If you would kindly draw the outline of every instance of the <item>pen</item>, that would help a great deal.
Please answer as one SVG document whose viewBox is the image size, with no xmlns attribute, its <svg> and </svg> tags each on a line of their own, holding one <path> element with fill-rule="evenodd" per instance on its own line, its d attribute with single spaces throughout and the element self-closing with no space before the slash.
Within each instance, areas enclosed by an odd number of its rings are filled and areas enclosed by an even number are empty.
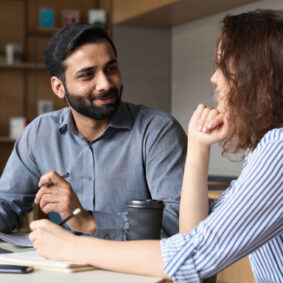
<svg viewBox="0 0 283 283">
<path fill-rule="evenodd" d="M 43 187 L 44 186 L 49 186 L 53 184 L 54 183 L 50 180 L 47 181 L 42 184 L 41 184 L 39 188 Z M 61 176 L 61 177 L 65 179 L 66 178 L 70 176 L 70 175 L 67 171 L 67 173 Z"/>
<path fill-rule="evenodd" d="M 59 221 L 58 225 L 63 226 L 63 224 L 64 224 L 69 220 L 76 215 L 82 211 L 80 210 L 82 209 L 78 208 L 74 210 L 70 215 L 65 218 L 60 222 Z"/>
</svg>

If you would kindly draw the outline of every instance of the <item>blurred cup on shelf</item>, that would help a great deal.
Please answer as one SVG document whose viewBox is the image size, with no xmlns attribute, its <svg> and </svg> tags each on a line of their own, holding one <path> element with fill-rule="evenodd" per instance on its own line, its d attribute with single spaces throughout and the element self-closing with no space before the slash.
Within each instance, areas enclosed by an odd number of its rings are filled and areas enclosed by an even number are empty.
<svg viewBox="0 0 283 283">
<path fill-rule="evenodd" d="M 24 117 L 10 117 L 9 121 L 10 131 L 10 138 L 14 140 L 15 140 L 20 137 L 24 129 L 27 124 L 27 119 Z"/>
<path fill-rule="evenodd" d="M 105 28 L 106 24 L 106 11 L 102 9 L 92 9 L 88 11 L 88 22 L 93 25 L 99 26 L 103 28 Z"/>
<path fill-rule="evenodd" d="M 48 99 L 40 99 L 39 101 L 38 99 L 37 106 L 37 114 L 39 115 L 47 113 L 52 111 L 53 109 L 53 101 Z"/>
<path fill-rule="evenodd" d="M 128 215 L 129 223 L 129 231 L 128 240 L 156 239 L 160 239 L 160 235 L 162 224 L 162 220 L 163 212 L 165 205 L 163 201 L 147 199 L 145 200 L 132 200 L 128 201 L 127 206 Z"/>
<path fill-rule="evenodd" d="M 7 64 L 13 64 L 18 63 L 22 61 L 22 58 L 23 48 L 21 44 L 13 43 L 7 43 L 6 46 L 6 60 Z"/>
</svg>

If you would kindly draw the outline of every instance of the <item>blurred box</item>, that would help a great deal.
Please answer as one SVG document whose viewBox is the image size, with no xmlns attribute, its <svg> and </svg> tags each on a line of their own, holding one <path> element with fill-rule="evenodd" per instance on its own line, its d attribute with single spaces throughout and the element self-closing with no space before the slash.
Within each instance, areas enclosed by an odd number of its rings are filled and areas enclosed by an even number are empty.
<svg viewBox="0 0 283 283">
<path fill-rule="evenodd" d="M 40 8 L 39 11 L 39 23 L 40 27 L 49 28 L 53 28 L 55 25 L 55 10 L 50 8 Z"/>
<path fill-rule="evenodd" d="M 17 63 L 22 62 L 23 56 L 23 48 L 21 44 L 13 43 L 9 43 L 7 44 L 6 45 L 6 63 L 9 64 L 13 64 Z"/>
<path fill-rule="evenodd" d="M 99 26 L 105 28 L 106 24 L 106 11 L 102 9 L 92 9 L 88 11 L 88 22 L 93 25 Z"/>
<path fill-rule="evenodd" d="M 63 10 L 62 13 L 62 23 L 63 27 L 69 25 L 69 24 L 79 22 L 80 14 L 79 10 Z"/>
</svg>

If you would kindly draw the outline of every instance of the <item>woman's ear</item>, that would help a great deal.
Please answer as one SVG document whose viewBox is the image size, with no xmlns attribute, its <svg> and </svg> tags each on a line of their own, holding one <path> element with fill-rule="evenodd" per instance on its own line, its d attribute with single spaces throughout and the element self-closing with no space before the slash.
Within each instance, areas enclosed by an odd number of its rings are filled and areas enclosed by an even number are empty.
<svg viewBox="0 0 283 283">
<path fill-rule="evenodd" d="M 54 77 L 51 77 L 51 86 L 53 91 L 60 99 L 64 99 L 65 97 L 65 90 L 63 82 L 58 78 L 56 76 L 52 76 Z"/>
</svg>

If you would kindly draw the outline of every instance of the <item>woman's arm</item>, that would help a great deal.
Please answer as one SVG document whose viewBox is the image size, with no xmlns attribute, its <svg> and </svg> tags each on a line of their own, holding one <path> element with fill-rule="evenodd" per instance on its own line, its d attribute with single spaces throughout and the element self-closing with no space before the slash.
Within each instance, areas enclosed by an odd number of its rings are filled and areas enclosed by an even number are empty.
<svg viewBox="0 0 283 283">
<path fill-rule="evenodd" d="M 76 236 L 64 229 L 48 220 L 39 220 L 31 223 L 31 227 L 32 231 L 29 236 L 38 254 L 43 257 L 48 259 L 80 262 L 93 265 L 99 268 L 115 271 L 129 273 L 152 276 L 163 278 L 169 278 L 162 270 L 164 263 L 161 254 L 160 241 L 156 240 L 140 241 L 129 241 L 125 242 L 104 240 L 88 237 Z"/>
<path fill-rule="evenodd" d="M 224 124 L 224 115 L 215 109 L 206 107 L 202 104 L 200 104 L 195 111 L 190 121 L 188 129 L 188 145 L 187 156 L 184 174 L 180 206 L 180 213 L 179 222 L 180 232 L 185 233 L 189 232 L 201 221 L 207 217 L 208 213 L 208 200 L 207 183 L 210 148 L 212 144 L 222 140 L 226 137 L 227 129 L 227 119 Z"/>
</svg>

